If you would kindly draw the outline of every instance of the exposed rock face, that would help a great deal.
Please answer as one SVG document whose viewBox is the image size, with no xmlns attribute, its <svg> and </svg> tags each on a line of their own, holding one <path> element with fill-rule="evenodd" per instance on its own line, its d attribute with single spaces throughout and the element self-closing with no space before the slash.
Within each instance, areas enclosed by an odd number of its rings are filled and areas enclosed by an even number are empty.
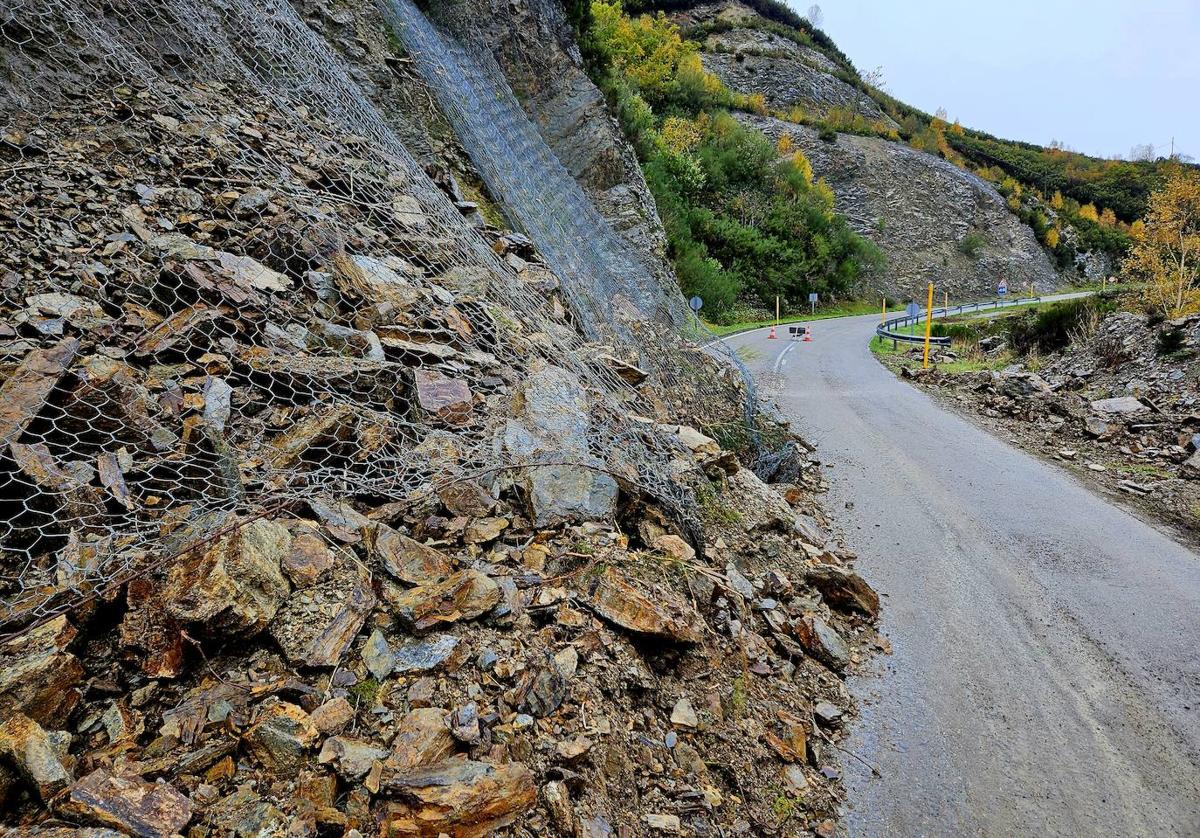
<svg viewBox="0 0 1200 838">
<path fill-rule="evenodd" d="M 826 179 L 835 192 L 835 206 L 857 232 L 878 244 L 888 260 L 883 274 L 871 280 L 890 296 L 919 297 L 930 280 L 953 298 L 975 298 L 992 294 L 1003 276 L 1014 291 L 1027 292 L 1031 281 L 1039 292 L 1052 290 L 1059 282 L 1058 276 L 1032 231 L 1011 214 L 1000 195 L 987 182 L 943 160 L 903 144 L 872 137 L 840 134 L 834 143 L 822 141 L 817 130 L 767 117 L 743 116 L 745 122 L 775 140 L 786 133 L 811 162 L 815 175 Z M 961 251 L 962 242 L 973 233 L 984 240 L 974 257 Z"/>
<path fill-rule="evenodd" d="M 667 293 L 676 294 L 673 271 L 665 260 L 666 237 L 652 197 L 634 153 L 607 109 L 604 97 L 583 69 L 582 60 L 560 3 L 550 0 L 515 0 L 501 3 L 494 0 L 458 0 L 453 11 L 441 15 L 461 22 L 453 26 L 460 37 L 486 44 L 498 57 L 510 83 L 550 147 L 615 229 L 631 243 L 663 284 Z"/>
</svg>

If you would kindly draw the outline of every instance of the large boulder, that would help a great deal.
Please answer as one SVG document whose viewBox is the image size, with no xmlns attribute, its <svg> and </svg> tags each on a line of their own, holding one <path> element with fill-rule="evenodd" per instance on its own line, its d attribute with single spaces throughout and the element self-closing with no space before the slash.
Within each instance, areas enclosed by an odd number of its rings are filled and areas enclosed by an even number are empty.
<svg viewBox="0 0 1200 838">
<path fill-rule="evenodd" d="M 166 783 L 152 783 L 135 776 L 123 776 L 98 768 L 72 785 L 64 798 L 56 806 L 57 811 L 71 820 L 114 828 L 125 834 L 154 838 L 165 838 L 181 833 L 191 818 L 190 800 Z"/>
<path fill-rule="evenodd" d="M 587 395 L 579 379 L 562 368 L 546 365 L 529 375 L 513 399 L 514 418 L 507 423 L 503 433 L 504 449 L 518 464 L 551 460 L 553 464 L 524 468 L 522 482 L 531 517 L 537 526 L 551 526 L 559 523 L 606 519 L 613 515 L 618 494 L 617 482 L 602 469 L 604 465 L 589 449 L 591 425 Z"/>
</svg>

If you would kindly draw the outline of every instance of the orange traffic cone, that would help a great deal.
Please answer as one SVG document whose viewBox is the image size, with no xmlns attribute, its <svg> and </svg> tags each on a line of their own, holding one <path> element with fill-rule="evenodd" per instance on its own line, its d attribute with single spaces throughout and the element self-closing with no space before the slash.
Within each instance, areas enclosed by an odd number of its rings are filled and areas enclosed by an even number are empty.
<svg viewBox="0 0 1200 838">
<path fill-rule="evenodd" d="M 812 327 L 805 327 L 805 333 L 803 338 L 803 342 L 812 342 Z"/>
<path fill-rule="evenodd" d="M 769 333 L 768 338 L 772 340 L 777 338 L 776 331 L 776 327 L 772 326 Z"/>
</svg>

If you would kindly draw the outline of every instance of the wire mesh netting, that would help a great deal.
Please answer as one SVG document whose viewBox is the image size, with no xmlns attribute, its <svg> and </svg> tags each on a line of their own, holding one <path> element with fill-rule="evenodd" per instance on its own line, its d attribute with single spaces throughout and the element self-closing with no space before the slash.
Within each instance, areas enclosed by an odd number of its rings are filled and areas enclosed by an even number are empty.
<svg viewBox="0 0 1200 838">
<path fill-rule="evenodd" d="M 692 518 L 690 493 L 670 473 L 670 439 L 634 415 L 655 415 L 657 401 L 633 386 L 641 371 L 608 357 L 590 339 L 607 338 L 644 348 L 666 326 L 671 352 L 637 352 L 665 382 L 701 381 L 727 403 L 739 378 L 677 335 L 691 328 L 679 304 L 640 283 L 637 260 L 608 241 L 613 234 L 512 106 L 494 65 L 481 75 L 459 55 L 458 99 L 444 95 L 430 51 L 453 49 L 402 0 L 403 36 L 431 39 L 411 46 L 487 182 L 534 240 L 553 272 L 516 270 L 502 255 L 514 250 L 535 265 L 539 257 L 521 241 L 474 229 L 354 81 L 349 68 L 284 0 L 96 0 L 10 0 L 0 12 L 0 608 L 0 633 L 8 633 L 102 595 L 247 522 L 302 506 L 328 522 L 391 504 L 455 507 L 466 493 L 576 496 L 580 506 L 614 500 L 618 487 L 652 497 L 686 523 Z M 489 133 L 463 108 L 494 101 Z M 624 297 L 635 316 L 611 317 L 612 300 Z M 555 302 L 559 280 L 570 309 Z"/>
</svg>

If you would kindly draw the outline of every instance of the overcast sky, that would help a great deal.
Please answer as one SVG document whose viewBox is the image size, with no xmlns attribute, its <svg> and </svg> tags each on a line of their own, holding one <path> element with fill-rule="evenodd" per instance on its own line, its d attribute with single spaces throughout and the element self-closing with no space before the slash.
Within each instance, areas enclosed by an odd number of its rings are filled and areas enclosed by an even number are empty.
<svg viewBox="0 0 1200 838">
<path fill-rule="evenodd" d="M 1090 0 L 1005 0 L 986 4 L 956 0 L 824 0 L 824 28 L 863 73 L 882 65 L 887 89 L 898 98 L 931 113 L 942 107 L 965 125 L 999 136 L 1047 145 L 1054 138 L 1081 152 L 1100 156 L 1129 155 L 1132 145 L 1151 143 L 1165 157 L 1174 135 L 1177 150 L 1200 158 L 1200 0 Z M 805 14 L 812 0 L 787 0 L 799 13 Z"/>
</svg>

